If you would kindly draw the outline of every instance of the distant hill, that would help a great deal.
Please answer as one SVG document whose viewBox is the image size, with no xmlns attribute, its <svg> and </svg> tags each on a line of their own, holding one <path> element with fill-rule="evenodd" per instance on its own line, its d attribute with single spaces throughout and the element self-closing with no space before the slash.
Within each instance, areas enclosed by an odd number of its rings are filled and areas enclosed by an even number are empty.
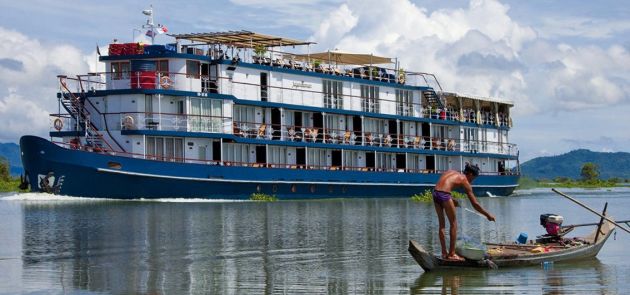
<svg viewBox="0 0 630 295">
<path fill-rule="evenodd" d="M 10 169 L 10 173 L 13 175 L 19 175 L 23 173 L 23 168 L 21 160 L 19 145 L 12 143 L 0 143 L 0 157 L 5 158 L 9 161 Z"/>
<path fill-rule="evenodd" d="M 526 162 L 521 165 L 521 169 L 522 175 L 528 177 L 536 179 L 546 179 L 551 180 L 557 177 L 567 177 L 577 179 L 581 177 L 580 172 L 583 164 L 587 162 L 595 163 L 599 168 L 600 178 L 605 179 L 616 177 L 623 179 L 630 179 L 630 153 L 622 152 L 611 153 L 601 152 L 595 152 L 584 149 L 578 149 L 562 155 L 546 157 L 541 157 L 535 158 Z"/>
</svg>

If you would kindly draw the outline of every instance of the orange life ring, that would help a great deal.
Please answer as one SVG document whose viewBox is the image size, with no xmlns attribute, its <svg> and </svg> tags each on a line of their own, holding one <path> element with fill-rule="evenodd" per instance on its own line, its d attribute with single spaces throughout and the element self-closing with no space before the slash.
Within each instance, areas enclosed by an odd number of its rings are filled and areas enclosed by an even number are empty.
<svg viewBox="0 0 630 295">
<path fill-rule="evenodd" d="M 123 120 L 123 124 L 122 124 L 124 129 L 126 130 L 130 130 L 134 129 L 134 121 L 133 117 L 129 116 L 126 116 Z"/>
<path fill-rule="evenodd" d="M 162 76 L 160 79 L 160 85 L 162 89 L 169 89 L 172 85 L 172 81 L 169 76 Z"/>
<path fill-rule="evenodd" d="M 60 118 L 56 118 L 54 121 L 53 125 L 54 127 L 57 131 L 61 131 L 63 128 L 63 122 Z"/>
</svg>

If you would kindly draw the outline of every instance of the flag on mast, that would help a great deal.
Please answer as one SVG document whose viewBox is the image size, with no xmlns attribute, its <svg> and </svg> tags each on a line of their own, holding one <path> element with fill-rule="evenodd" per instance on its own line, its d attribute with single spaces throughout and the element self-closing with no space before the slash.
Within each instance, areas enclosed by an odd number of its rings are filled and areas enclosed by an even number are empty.
<svg viewBox="0 0 630 295">
<path fill-rule="evenodd" d="M 168 31 L 167 27 L 162 25 L 158 25 L 158 28 L 156 30 L 158 34 L 163 34 L 167 32 L 168 32 Z"/>
</svg>

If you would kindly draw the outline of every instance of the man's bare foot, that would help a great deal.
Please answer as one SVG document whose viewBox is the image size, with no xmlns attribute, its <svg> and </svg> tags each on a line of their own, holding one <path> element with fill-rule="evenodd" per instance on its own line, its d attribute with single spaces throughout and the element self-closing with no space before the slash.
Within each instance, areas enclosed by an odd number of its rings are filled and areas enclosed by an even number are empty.
<svg viewBox="0 0 630 295">
<path fill-rule="evenodd" d="M 461 257 L 456 254 L 452 254 L 450 255 L 449 255 L 445 258 L 443 259 L 450 261 L 465 261 L 465 259 Z"/>
</svg>

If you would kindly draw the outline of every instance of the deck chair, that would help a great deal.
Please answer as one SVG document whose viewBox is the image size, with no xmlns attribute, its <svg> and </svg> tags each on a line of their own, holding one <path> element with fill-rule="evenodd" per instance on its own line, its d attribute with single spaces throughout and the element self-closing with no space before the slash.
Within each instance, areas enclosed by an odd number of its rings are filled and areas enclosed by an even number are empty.
<svg viewBox="0 0 630 295">
<path fill-rule="evenodd" d="M 351 132 L 350 131 L 346 131 L 344 134 L 343 141 L 345 143 L 349 143 L 351 135 Z"/>
<path fill-rule="evenodd" d="M 263 138 L 265 136 L 266 124 L 262 123 L 258 129 L 257 138 Z"/>
<path fill-rule="evenodd" d="M 313 142 L 316 142 L 317 140 L 317 138 L 319 130 L 317 128 L 313 128 L 312 130 L 311 128 L 311 135 Z"/>
</svg>

